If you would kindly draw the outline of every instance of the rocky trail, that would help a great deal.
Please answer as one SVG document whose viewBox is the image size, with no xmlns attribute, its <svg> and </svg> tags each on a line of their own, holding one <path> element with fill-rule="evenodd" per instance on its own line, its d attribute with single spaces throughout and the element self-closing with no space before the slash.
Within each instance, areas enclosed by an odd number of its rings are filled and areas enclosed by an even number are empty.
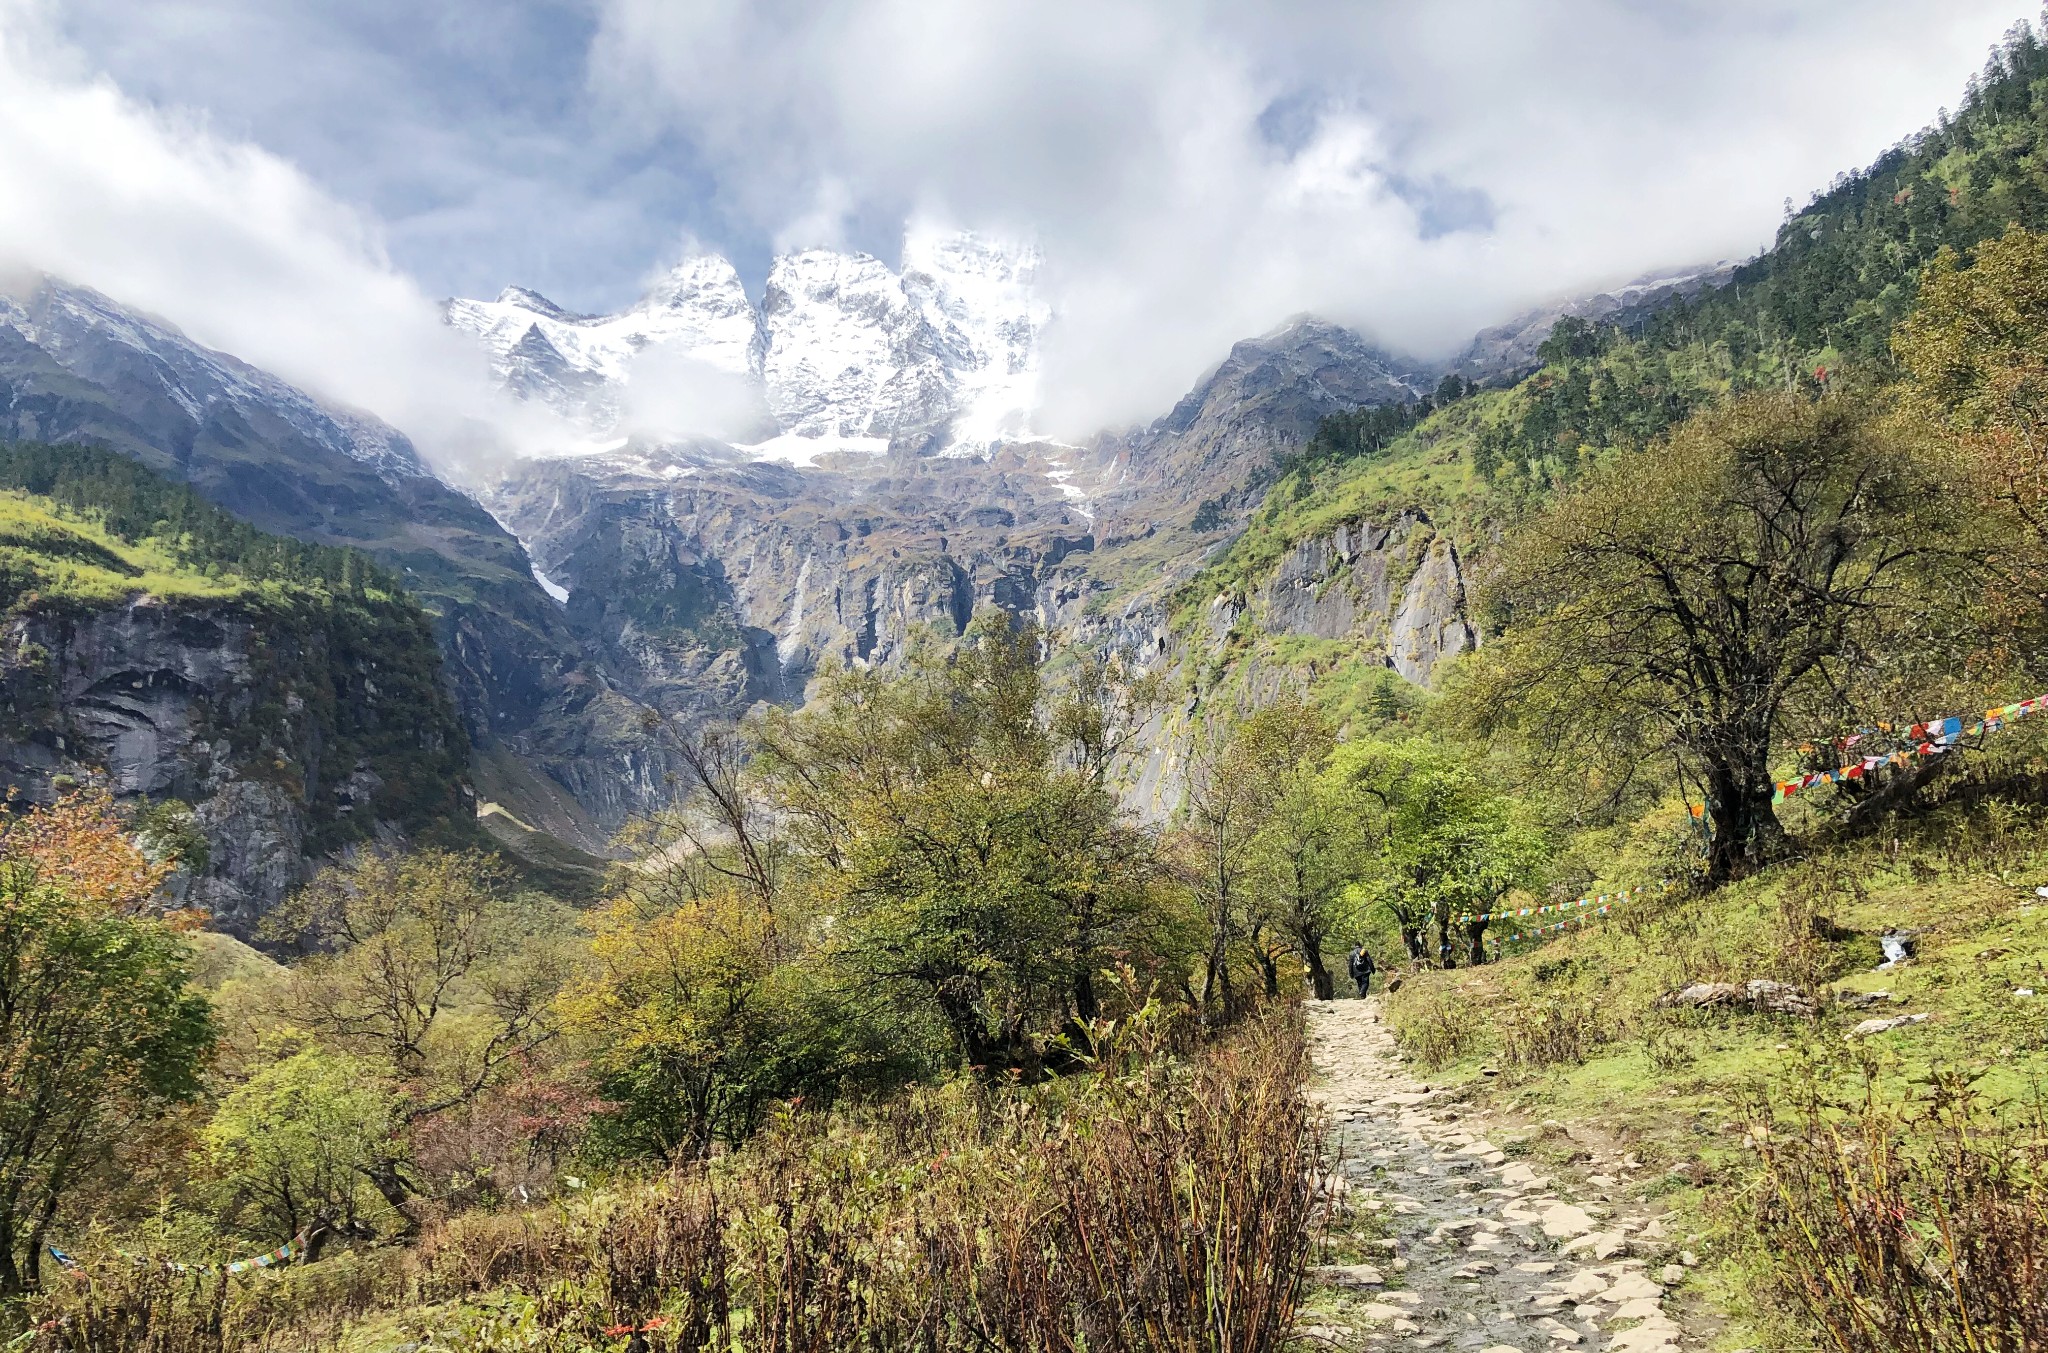
<svg viewBox="0 0 2048 1353">
<path fill-rule="evenodd" d="M 1567 1353 L 1574 1349 L 1640 1353 L 1678 1353 L 1682 1332 L 1666 1306 L 1667 1289 L 1683 1280 L 1689 1260 L 1658 1219 L 1598 1200 L 1620 1196 L 1617 1178 L 1595 1173 L 1587 1185 L 1547 1176 L 1534 1160 L 1510 1158 L 1441 1091 L 1419 1083 L 1403 1068 L 1375 999 L 1308 1003 L 1308 1026 L 1317 1075 L 1311 1092 L 1329 1111 L 1346 1201 L 1372 1232 L 1368 1262 L 1325 1266 L 1312 1273 L 1319 1286 L 1301 1332 L 1324 1345 L 1347 1349 L 1452 1349 L 1483 1353 Z M 1624 1157 L 1595 1164 L 1621 1174 L 1639 1167 Z"/>
</svg>

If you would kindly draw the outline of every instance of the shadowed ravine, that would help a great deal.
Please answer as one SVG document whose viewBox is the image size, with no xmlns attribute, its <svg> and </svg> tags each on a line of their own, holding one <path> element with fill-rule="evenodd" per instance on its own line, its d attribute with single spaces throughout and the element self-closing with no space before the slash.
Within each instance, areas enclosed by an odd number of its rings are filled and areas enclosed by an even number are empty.
<svg viewBox="0 0 2048 1353">
<path fill-rule="evenodd" d="M 1683 1266 L 1652 1262 L 1672 1242 L 1656 1219 L 1576 1198 L 1566 1180 L 1545 1177 L 1534 1164 L 1510 1158 L 1462 1117 L 1460 1109 L 1404 1072 L 1375 999 L 1308 1003 L 1309 1032 L 1316 1073 L 1311 1092 L 1329 1112 L 1346 1197 L 1353 1211 L 1375 1215 L 1382 1238 L 1371 1243 L 1383 1253 L 1375 1262 L 1316 1269 L 1319 1290 L 1302 1331 L 1342 1348 L 1447 1348 L 1500 1353 L 1542 1353 L 1545 1349 L 1612 1349 L 1622 1353 L 1666 1353 L 1682 1344 L 1682 1330 L 1664 1308 L 1665 1286 L 1682 1278 Z"/>
</svg>

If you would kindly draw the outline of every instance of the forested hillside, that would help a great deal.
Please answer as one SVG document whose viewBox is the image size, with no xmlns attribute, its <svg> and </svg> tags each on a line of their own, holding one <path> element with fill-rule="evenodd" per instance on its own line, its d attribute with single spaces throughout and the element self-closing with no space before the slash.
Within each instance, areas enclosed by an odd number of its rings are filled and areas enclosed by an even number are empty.
<svg viewBox="0 0 2048 1353">
<path fill-rule="evenodd" d="M 17 792 L 46 803 L 72 784 L 102 782 L 120 796 L 176 804 L 205 846 L 176 884 L 190 904 L 216 909 L 223 924 L 250 928 L 320 855 L 391 830 L 415 837 L 474 832 L 465 780 L 468 744 L 452 707 L 428 619 L 395 578 L 355 551 L 309 545 L 261 532 L 119 454 L 86 448 L 15 444 L 0 448 L 0 602 L 5 606 L 6 648 L 0 667 L 5 725 L 0 752 Z"/>
</svg>

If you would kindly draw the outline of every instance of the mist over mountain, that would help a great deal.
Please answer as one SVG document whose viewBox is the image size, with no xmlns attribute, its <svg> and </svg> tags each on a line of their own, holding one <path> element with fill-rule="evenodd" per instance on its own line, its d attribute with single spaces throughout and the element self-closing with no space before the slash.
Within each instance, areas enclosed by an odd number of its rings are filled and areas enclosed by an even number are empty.
<svg viewBox="0 0 2048 1353">
<path fill-rule="evenodd" d="M 985 455 L 998 441 L 1029 439 L 1038 396 L 1039 340 L 1050 313 L 1034 286 L 1039 259 L 1030 248 L 1002 246 L 968 233 L 911 232 L 904 241 L 901 275 L 871 255 L 812 249 L 775 258 L 766 276 L 759 306 L 752 303 L 733 264 L 718 255 L 694 255 L 672 267 L 637 305 L 615 315 L 572 315 L 530 290 L 510 286 L 493 301 L 455 300 L 448 304 L 448 323 L 482 340 L 505 389 L 569 417 L 599 446 L 627 437 L 678 440 L 694 436 L 734 443 L 746 457 L 804 464 L 831 453 L 877 454 L 893 448 L 920 454 Z"/>
</svg>

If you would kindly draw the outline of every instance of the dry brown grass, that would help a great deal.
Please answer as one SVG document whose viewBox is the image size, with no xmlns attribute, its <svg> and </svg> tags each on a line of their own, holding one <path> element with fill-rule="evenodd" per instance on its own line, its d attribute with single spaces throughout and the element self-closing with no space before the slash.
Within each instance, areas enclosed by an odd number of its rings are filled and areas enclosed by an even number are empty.
<svg viewBox="0 0 2048 1353">
<path fill-rule="evenodd" d="M 406 1340 L 432 1350 L 622 1350 L 626 1353 L 812 1353 L 831 1348 L 961 1353 L 1269 1353 L 1288 1338 L 1319 1216 L 1322 1140 L 1302 1093 L 1308 1058 L 1298 1009 L 1276 1009 L 1185 1055 L 1163 1055 L 1186 1030 L 1146 1035 L 1085 1074 L 1028 1090 L 961 1081 L 860 1110 L 787 1115 L 744 1150 L 623 1191 L 608 1203 L 527 1215 L 469 1214 L 432 1227 L 408 1258 L 410 1309 L 395 1316 Z M 96 1262 L 92 1278 L 42 1297 L 36 1318 L 53 1322 L 26 1346 L 40 1353 L 229 1353 L 233 1350 L 335 1347 L 347 1318 L 367 1314 L 361 1299 L 337 1297 L 324 1327 L 299 1317 L 294 1343 L 280 1321 L 254 1324 L 270 1278 L 202 1281 Z"/>
<path fill-rule="evenodd" d="M 1861 1098 L 1849 1104 L 1833 1103 L 1816 1085 L 1804 1088 L 1787 1123 L 1758 1104 L 1751 1113 L 1751 1132 L 1759 1143 L 1769 1195 L 1757 1222 L 1787 1300 L 1807 1315 L 1821 1344 L 1847 1353 L 2035 1353 L 2048 1347 L 2048 1130 L 2036 1102 L 2030 1118 L 1994 1117 L 1959 1076 L 1937 1075 L 1924 1099 L 1908 1104 L 1886 1099 L 1868 1070 Z"/>
</svg>

